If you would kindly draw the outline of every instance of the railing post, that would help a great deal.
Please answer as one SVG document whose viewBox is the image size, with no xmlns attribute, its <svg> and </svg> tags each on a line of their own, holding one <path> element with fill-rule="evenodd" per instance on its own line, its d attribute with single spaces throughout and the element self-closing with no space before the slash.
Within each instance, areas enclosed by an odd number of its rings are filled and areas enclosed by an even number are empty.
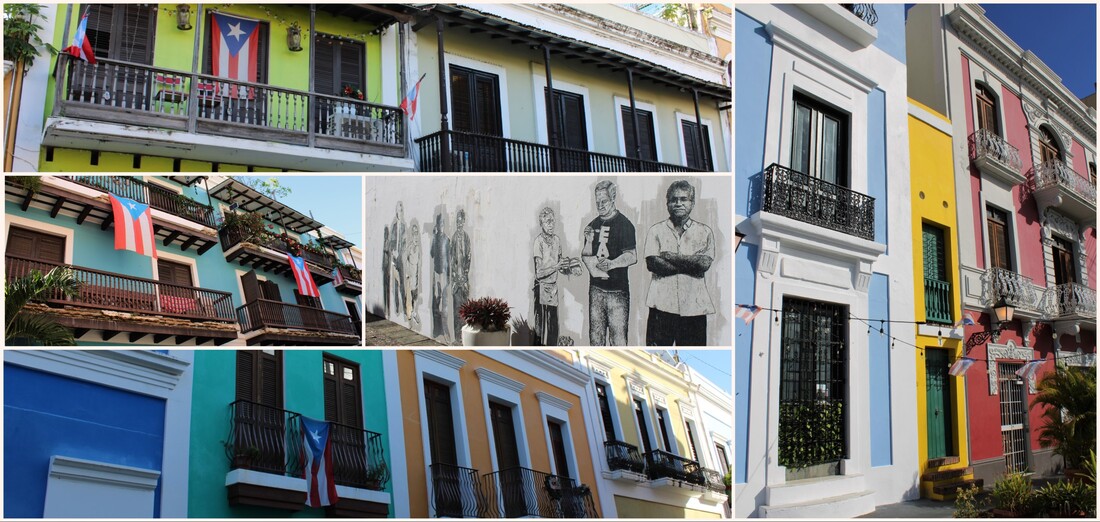
<svg viewBox="0 0 1100 522">
<path fill-rule="evenodd" d="M 308 43 L 310 48 L 309 57 L 310 70 L 309 79 L 309 88 L 307 114 L 307 145 L 311 148 L 315 147 L 316 137 L 316 110 L 315 83 L 315 77 L 313 73 L 315 60 L 315 46 L 312 41 Z M 310 29 L 309 33 L 311 40 L 315 34 L 315 24 L 316 4 L 310 4 Z"/>
<path fill-rule="evenodd" d="M 447 78 L 444 45 L 444 32 L 445 24 L 443 19 L 437 15 L 436 21 L 437 43 L 437 55 L 439 78 L 438 83 L 441 119 L 440 124 L 440 138 L 441 172 L 452 172 L 452 164 L 450 150 L 450 135 L 446 84 Z"/>
</svg>

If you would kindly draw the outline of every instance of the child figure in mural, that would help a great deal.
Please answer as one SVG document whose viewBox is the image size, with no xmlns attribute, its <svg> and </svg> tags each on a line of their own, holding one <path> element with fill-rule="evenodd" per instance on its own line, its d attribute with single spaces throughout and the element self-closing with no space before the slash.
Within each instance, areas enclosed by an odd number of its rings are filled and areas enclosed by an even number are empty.
<svg viewBox="0 0 1100 522">
<path fill-rule="evenodd" d="M 535 269 L 534 298 L 535 346 L 557 345 L 559 328 L 558 313 L 558 297 L 557 276 L 559 272 L 568 275 L 580 275 L 580 259 L 563 257 L 560 239 L 555 233 L 556 220 L 554 211 L 547 206 L 538 214 L 542 232 L 535 238 L 533 246 L 533 257 Z"/>
<path fill-rule="evenodd" d="M 688 181 L 680 180 L 672 183 L 666 191 L 666 202 L 669 218 L 650 227 L 645 242 L 645 258 L 647 269 L 653 274 L 646 300 L 649 311 L 646 332 L 646 346 L 706 346 L 707 316 L 716 312 L 704 279 L 715 257 L 715 244 L 712 231 L 708 226 L 690 218 L 695 205 L 695 189 Z"/>
<path fill-rule="evenodd" d="M 442 214 L 436 214 L 430 249 L 430 255 L 432 267 L 431 286 L 432 338 L 438 338 L 445 335 L 444 318 L 444 307 L 446 292 L 448 266 L 449 262 L 447 254 L 449 240 L 445 234 Z"/>
<path fill-rule="evenodd" d="M 419 224 L 414 220 L 411 226 L 404 256 L 405 300 L 405 320 L 411 324 L 420 325 L 420 320 L 418 309 L 418 301 L 420 293 L 420 274 L 421 252 Z"/>
<path fill-rule="evenodd" d="M 596 184 L 594 194 L 598 216 L 584 228 L 584 245 L 581 258 L 590 275 L 589 308 L 590 343 L 595 346 L 611 345 L 616 346 L 626 345 L 630 295 L 627 268 L 637 262 L 635 229 L 632 223 L 616 209 L 617 186 L 607 179 Z"/>
<path fill-rule="evenodd" d="M 390 231 L 390 247 L 393 267 L 391 276 L 393 280 L 395 311 L 405 311 L 405 286 L 404 259 L 406 251 L 406 228 L 403 210 L 403 203 L 399 201 L 396 206 L 395 215 Z"/>
<path fill-rule="evenodd" d="M 392 269 L 389 227 L 387 224 L 383 226 L 382 261 L 382 283 L 384 296 L 383 297 L 383 309 L 384 317 L 389 317 L 390 313 L 391 297 L 390 285 L 391 271 Z"/>
<path fill-rule="evenodd" d="M 457 342 L 461 337 L 462 320 L 459 315 L 459 308 L 469 300 L 469 273 L 471 262 L 470 239 L 464 229 L 466 219 L 464 210 L 459 208 L 456 213 L 456 230 L 450 242 L 449 263 L 453 301 L 452 303 L 453 325 L 454 323 L 453 339 Z"/>
</svg>

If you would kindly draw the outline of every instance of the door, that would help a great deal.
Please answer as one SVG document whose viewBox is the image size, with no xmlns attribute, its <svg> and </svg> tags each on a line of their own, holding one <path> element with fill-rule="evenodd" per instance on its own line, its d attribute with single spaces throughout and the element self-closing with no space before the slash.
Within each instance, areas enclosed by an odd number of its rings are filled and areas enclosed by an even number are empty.
<svg viewBox="0 0 1100 522">
<path fill-rule="evenodd" d="M 947 280 L 945 243 L 943 229 L 926 223 L 922 225 L 924 279 L 926 320 L 930 322 L 950 324 L 952 316 L 951 311 L 951 291 L 950 284 Z"/>
<path fill-rule="evenodd" d="M 685 120 L 681 120 L 682 132 L 683 137 L 686 162 L 686 166 L 701 171 L 713 171 L 713 158 L 710 143 L 709 128 L 705 123 L 702 127 L 702 141 L 699 134 L 699 126 L 694 122 Z"/>
<path fill-rule="evenodd" d="M 142 111 L 149 110 L 153 74 L 150 70 L 133 65 L 151 65 L 153 61 L 153 45 L 156 22 L 156 9 L 149 5 L 107 4 L 88 4 L 86 35 L 96 57 L 122 63 L 110 63 L 99 61 L 94 65 L 81 60 L 73 60 L 73 74 L 70 86 L 75 100 L 126 109 Z"/>
<path fill-rule="evenodd" d="M 237 350 L 236 355 L 236 405 L 234 409 L 234 445 L 236 466 L 279 474 L 285 473 L 285 449 L 287 438 L 295 436 L 286 434 L 286 418 L 283 409 L 283 385 L 282 352 L 273 350 Z"/>
<path fill-rule="evenodd" d="M 623 135 L 625 156 L 629 158 L 640 159 L 648 161 L 657 161 L 657 149 L 655 143 L 655 135 L 652 112 L 638 108 L 632 113 L 630 106 L 621 106 L 620 111 L 623 124 Z M 637 115 L 638 126 L 637 133 L 634 127 L 634 118 L 633 114 Z M 635 146 L 635 134 L 637 134 L 639 151 Z M 640 167 L 636 170 L 652 170 Z"/>
<path fill-rule="evenodd" d="M 553 456 L 556 470 L 555 474 L 561 477 L 568 478 L 572 476 L 570 470 L 568 462 L 562 423 L 548 420 L 548 429 L 550 437 Z"/>
<path fill-rule="evenodd" d="M 464 475 L 458 465 L 455 439 L 456 433 L 453 418 L 450 391 L 449 386 L 426 379 L 423 382 L 424 387 L 426 412 L 428 425 L 430 463 L 431 467 L 433 506 L 436 517 L 463 517 L 463 485 L 461 479 Z"/>
<path fill-rule="evenodd" d="M 926 384 L 927 451 L 927 459 L 944 457 L 951 454 L 951 409 L 948 368 L 948 351 L 930 348 L 925 350 Z"/>
<path fill-rule="evenodd" d="M 362 329 L 362 321 L 357 304 L 353 301 L 345 301 L 345 305 L 349 316 L 350 316 L 355 335 L 361 335 Z"/>
<path fill-rule="evenodd" d="M 605 435 L 605 441 L 617 441 L 615 433 L 607 391 L 605 385 L 597 382 L 595 385 L 601 414 L 601 418 Z"/>
<path fill-rule="evenodd" d="M 557 171 L 570 172 L 586 172 L 590 170 L 588 153 L 588 142 L 583 95 L 554 89 L 552 102 L 547 106 L 555 112 L 554 120 L 556 124 L 556 142 L 553 136 L 548 137 L 549 144 L 566 150 L 559 150 L 555 152 L 557 157 Z M 548 110 L 547 117 L 549 121 L 550 115 Z"/>
<path fill-rule="evenodd" d="M 987 207 L 987 224 L 989 236 L 990 267 L 1011 270 L 1010 244 L 1008 226 L 1008 213 L 995 208 Z"/>
<path fill-rule="evenodd" d="M 1058 143 L 1050 130 L 1045 127 L 1040 127 L 1039 145 L 1040 161 L 1042 163 L 1053 160 L 1061 160 L 1062 154 Z"/>
<path fill-rule="evenodd" d="M 355 117 L 366 115 L 366 108 L 354 98 L 344 97 L 344 88 L 350 88 L 352 92 L 359 90 L 366 93 L 365 72 L 365 51 L 363 43 L 351 41 L 323 34 L 317 34 L 313 41 L 314 49 L 314 88 L 317 93 L 338 97 L 337 99 L 322 97 L 316 98 L 317 130 L 322 134 L 348 138 L 364 139 L 366 127 L 361 120 Z"/>
<path fill-rule="evenodd" d="M 298 324 L 288 319 L 287 315 L 295 313 L 288 310 L 282 303 L 281 293 L 279 285 L 275 282 L 271 280 L 261 280 L 259 284 L 261 296 L 265 301 L 260 307 L 263 319 L 265 325 L 276 326 Z"/>
<path fill-rule="evenodd" d="M 1052 250 L 1054 265 L 1055 284 L 1060 285 L 1076 282 L 1076 270 L 1073 253 L 1073 246 L 1070 242 L 1056 236 L 1053 240 Z"/>
<path fill-rule="evenodd" d="M 1022 363 L 997 361 L 999 401 L 1000 405 L 1001 429 L 1004 451 L 1006 471 L 1011 472 L 1022 472 L 1028 469 L 1029 463 L 1027 413 L 1028 408 L 1023 380 L 1015 373 L 1022 367 Z"/>
<path fill-rule="evenodd" d="M 509 518 L 527 515 L 526 501 L 524 492 L 528 489 L 520 463 L 512 409 L 510 406 L 495 402 L 490 402 L 490 417 L 497 461 L 497 469 L 498 485 L 505 512 L 505 517 Z"/>
<path fill-rule="evenodd" d="M 163 258 L 158 258 L 158 281 L 165 284 L 158 285 L 158 297 L 161 312 L 191 315 L 199 314 L 205 306 L 212 306 L 212 302 L 205 304 L 199 302 L 199 295 L 195 292 L 191 269 L 189 265 L 170 261 Z"/>
<path fill-rule="evenodd" d="M 200 118 L 257 126 L 267 126 L 267 107 L 269 93 L 273 101 L 278 97 L 276 92 L 253 86 L 249 87 L 242 83 L 265 85 L 268 79 L 267 73 L 269 58 L 269 24 L 265 21 L 258 21 L 256 27 L 255 81 L 249 81 L 248 77 L 237 80 L 231 79 L 228 72 L 222 72 L 222 65 L 218 67 L 220 74 L 215 74 L 213 60 L 212 45 L 217 44 L 214 33 L 211 29 L 215 24 L 213 13 L 208 11 L 206 18 L 206 29 L 204 36 L 203 73 L 220 78 L 216 80 L 200 79 L 199 110 Z M 280 123 L 281 128 L 295 128 L 284 123 Z M 277 102 L 282 104 L 291 105 L 291 100 Z M 296 130 L 305 130 L 303 123 Z M 307 103 L 303 98 L 300 103 Z M 287 111 L 294 110 L 287 106 Z"/>
<path fill-rule="evenodd" d="M 366 487 L 368 474 L 370 470 L 363 423 L 361 382 L 359 366 L 355 363 L 327 354 L 323 354 L 323 375 L 325 420 L 332 422 L 330 432 L 333 439 L 332 450 L 336 483 L 358 487 Z"/>
<path fill-rule="evenodd" d="M 499 79 L 497 75 L 454 65 L 450 65 L 450 79 L 452 118 L 452 130 L 474 134 L 474 136 L 452 137 L 453 168 L 457 171 L 506 171 L 503 141 L 499 139 L 502 135 Z"/>
<path fill-rule="evenodd" d="M 996 109 L 996 98 L 983 85 L 976 85 L 976 92 L 978 119 L 979 129 L 985 130 L 995 135 L 1000 135 L 999 126 Z"/>
<path fill-rule="evenodd" d="M 240 276 L 243 294 L 244 314 L 237 318 L 243 322 L 247 321 L 248 324 L 242 324 L 242 329 L 247 332 L 263 325 L 263 316 L 261 310 L 264 303 L 258 300 L 263 298 L 260 285 L 254 269 Z"/>
</svg>

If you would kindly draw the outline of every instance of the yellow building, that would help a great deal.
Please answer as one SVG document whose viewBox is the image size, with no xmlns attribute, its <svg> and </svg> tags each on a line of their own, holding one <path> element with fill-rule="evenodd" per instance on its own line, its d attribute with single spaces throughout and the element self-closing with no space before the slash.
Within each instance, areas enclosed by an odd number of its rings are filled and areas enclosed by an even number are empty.
<svg viewBox="0 0 1100 522">
<path fill-rule="evenodd" d="M 953 176 L 951 122 L 942 115 L 910 99 L 908 124 L 910 141 L 912 221 L 913 230 L 916 320 L 925 322 L 918 326 L 915 348 L 919 459 L 921 473 L 920 496 L 940 500 L 954 497 L 955 488 L 972 481 L 973 471 L 969 466 L 966 404 L 963 378 L 948 375 L 950 365 L 963 355 L 962 327 L 956 327 L 961 317 L 956 207 Z"/>
</svg>

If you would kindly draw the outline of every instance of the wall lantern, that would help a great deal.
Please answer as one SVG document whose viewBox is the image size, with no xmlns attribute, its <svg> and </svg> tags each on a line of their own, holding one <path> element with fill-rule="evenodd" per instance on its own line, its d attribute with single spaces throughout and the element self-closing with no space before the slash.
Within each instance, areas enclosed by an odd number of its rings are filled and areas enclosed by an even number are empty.
<svg viewBox="0 0 1100 522">
<path fill-rule="evenodd" d="M 191 13 L 189 4 L 179 4 L 176 9 L 177 27 L 180 30 L 189 30 L 193 28 L 190 22 Z"/>
<path fill-rule="evenodd" d="M 1014 306 L 1007 303 L 1002 296 L 993 306 L 993 315 L 991 322 L 995 321 L 996 324 L 991 324 L 991 330 L 976 332 L 971 335 L 966 344 L 966 349 L 965 353 L 969 353 L 972 348 L 989 341 L 997 342 L 999 335 L 1009 323 L 1013 320 Z"/>
<path fill-rule="evenodd" d="M 299 24 L 295 21 L 290 24 L 287 28 L 287 41 L 288 49 L 293 52 L 297 52 L 302 51 L 301 40 L 301 30 Z"/>
<path fill-rule="evenodd" d="M 1003 329 L 1004 325 L 1013 320 L 1014 307 L 1006 302 L 1003 297 L 993 306 L 994 314 L 999 324 L 998 329 L 999 330 Z"/>
</svg>

